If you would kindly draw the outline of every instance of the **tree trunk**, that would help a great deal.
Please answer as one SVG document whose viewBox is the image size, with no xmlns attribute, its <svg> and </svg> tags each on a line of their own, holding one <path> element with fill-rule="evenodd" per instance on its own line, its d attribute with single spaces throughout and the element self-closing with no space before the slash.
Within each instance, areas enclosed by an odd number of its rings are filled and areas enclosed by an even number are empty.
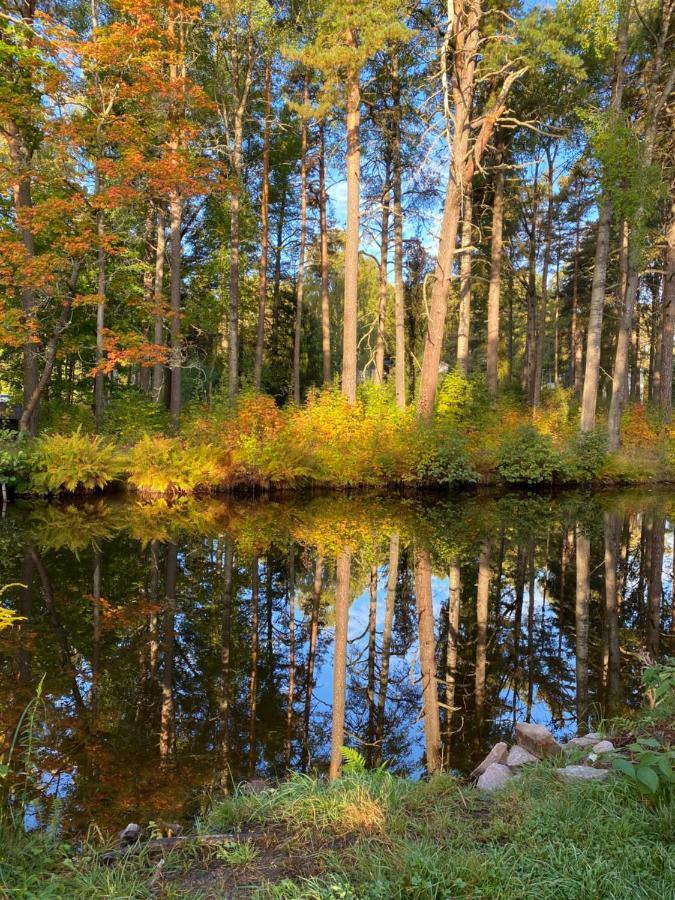
<svg viewBox="0 0 675 900">
<path fill-rule="evenodd" d="M 498 383 L 499 337 L 500 309 L 501 272 L 503 249 L 503 225 L 505 174 L 503 167 L 503 151 L 501 147 L 497 153 L 492 216 L 491 257 L 488 296 L 487 327 L 487 373 L 488 389 L 493 396 L 497 393 Z"/>
<path fill-rule="evenodd" d="M 620 654 L 618 608 L 618 548 L 620 524 L 616 514 L 609 512 L 604 515 L 605 533 L 605 607 L 608 656 L 607 665 L 607 704 L 610 715 L 616 710 L 621 688 Z"/>
<path fill-rule="evenodd" d="M 174 677 L 176 599 L 176 590 L 178 566 L 178 546 L 174 543 L 169 543 L 166 549 L 165 592 L 162 648 L 163 663 L 161 679 L 161 702 L 159 748 L 160 759 L 164 764 L 172 756 L 175 746 L 175 705 L 173 681 Z"/>
<path fill-rule="evenodd" d="M 667 235 L 667 241 L 664 253 L 663 322 L 661 365 L 662 369 L 660 391 L 660 402 L 663 419 L 666 423 L 670 423 L 672 419 L 673 346 L 673 340 L 675 321 L 675 199 L 671 206 L 671 215 Z"/>
<path fill-rule="evenodd" d="M 300 370 L 300 353 L 301 349 L 305 259 L 307 227 L 307 162 L 308 126 L 306 118 L 303 114 L 302 123 L 301 154 L 301 202 L 300 225 L 300 238 L 296 298 L 296 308 L 294 338 L 293 365 L 293 397 L 296 405 L 300 405 L 301 399 Z M 303 103 L 306 108 L 309 101 L 309 75 L 305 74 L 303 97 Z"/>
<path fill-rule="evenodd" d="M 165 251 L 166 242 L 165 219 L 164 211 L 160 205 L 157 212 L 157 231 L 155 261 L 154 292 L 154 342 L 159 346 L 163 345 L 164 341 L 163 290 Z M 161 363 L 157 363 L 153 366 L 152 379 L 152 392 L 154 401 L 160 404 L 163 400 L 164 378 L 165 366 Z"/>
<path fill-rule="evenodd" d="M 466 189 L 463 198 L 461 241 L 460 276 L 459 291 L 459 320 L 457 342 L 457 368 L 461 376 L 468 377 L 469 369 L 469 348 L 472 294 L 472 263 L 471 250 L 473 229 L 472 228 L 472 197 L 470 188 Z"/>
<path fill-rule="evenodd" d="M 400 537 L 398 533 L 393 533 L 390 538 L 386 604 L 383 631 L 377 709 L 377 724 L 376 728 L 377 744 L 376 763 L 382 759 L 382 746 L 384 731 L 386 701 L 388 686 L 391 649 L 391 639 L 394 616 L 399 557 Z"/>
<path fill-rule="evenodd" d="M 380 385 L 384 384 L 385 333 L 388 292 L 388 257 L 389 235 L 390 189 L 390 164 L 387 158 L 382 197 L 380 248 L 378 315 L 375 360 L 375 383 Z"/>
<path fill-rule="evenodd" d="M 578 308 L 579 304 L 578 291 L 581 215 L 580 208 L 577 215 L 575 230 L 575 243 L 572 282 L 572 297 L 571 342 L 570 354 L 571 358 L 571 383 L 577 396 L 581 396 L 583 384 L 582 378 L 583 356 L 583 342 L 578 320 Z M 581 194 L 580 187 L 578 202 Z"/>
<path fill-rule="evenodd" d="M 580 425 L 581 432 L 586 433 L 594 430 L 600 369 L 601 345 L 607 271 L 610 230 L 612 211 L 610 196 L 605 194 L 600 199 L 596 239 L 596 245 L 586 345 L 586 357 Z M 609 107 L 611 111 L 616 113 L 621 109 L 624 83 L 630 4 L 629 0 L 622 0 L 618 20 L 612 94 Z"/>
<path fill-rule="evenodd" d="M 104 209 L 97 209 L 97 235 L 98 239 L 97 256 L 97 292 L 98 298 L 96 306 L 96 369 L 94 391 L 95 426 L 97 434 L 101 432 L 103 426 L 105 377 L 101 367 L 103 362 L 104 350 L 105 309 L 106 295 L 106 256 L 104 244 L 105 234 Z M 97 171 L 95 191 L 97 195 L 101 189 L 100 176 Z"/>
<path fill-rule="evenodd" d="M 261 195 L 261 246 L 260 259 L 258 320 L 256 344 L 254 378 L 255 389 L 259 391 L 261 387 L 264 347 L 266 306 L 267 300 L 267 265 L 269 218 L 269 175 L 270 153 L 271 93 L 271 62 L 268 57 L 265 67 L 265 120 L 263 138 L 263 161 Z"/>
<path fill-rule="evenodd" d="M 392 155 L 394 243 L 395 328 L 395 387 L 396 403 L 399 408 L 405 408 L 406 403 L 405 346 L 405 303 L 403 273 L 403 225 L 402 192 L 401 139 L 401 88 L 398 73 L 398 60 L 394 57 L 392 69 L 392 96 L 394 112 L 392 131 Z"/>
<path fill-rule="evenodd" d="M 171 254 L 170 259 L 170 309 L 171 315 L 170 326 L 171 348 L 169 361 L 170 377 L 170 415 L 173 430 L 178 430 L 182 401 L 181 391 L 182 359 L 181 330 L 181 284 L 182 252 L 181 242 L 182 200 L 178 191 L 173 190 L 169 198 L 169 227 Z"/>
<path fill-rule="evenodd" d="M 546 145 L 547 165 L 547 191 L 548 195 L 542 267 L 542 277 L 541 300 L 537 330 L 533 388 L 533 405 L 536 409 L 540 404 L 543 375 L 543 367 L 546 333 L 546 324 L 548 309 L 548 275 L 550 263 L 552 237 L 553 233 L 553 211 L 554 171 L 553 166 L 554 158 L 551 153 L 551 147 Z"/>
<path fill-rule="evenodd" d="M 489 542 L 484 542 L 481 547 L 479 561 L 476 608 L 477 631 L 476 636 L 475 694 L 475 711 L 479 734 L 482 729 L 485 695 L 487 640 L 487 628 L 489 605 L 491 548 Z"/>
<path fill-rule="evenodd" d="M 236 182 L 231 200 L 230 213 L 230 264 L 228 330 L 228 392 L 231 399 L 238 394 L 239 384 L 239 272 L 240 250 L 240 210 L 242 185 L 243 135 L 243 110 L 238 109 L 235 116 L 234 131 L 234 143 L 232 155 L 233 176 Z"/>
<path fill-rule="evenodd" d="M 330 310 L 328 237 L 327 216 L 326 170 L 325 159 L 325 125 L 322 121 L 319 130 L 319 191 L 320 249 L 321 305 L 322 353 L 323 384 L 329 384 L 332 378 L 331 367 Z"/>
<path fill-rule="evenodd" d="M 346 702 L 347 648 L 350 595 L 351 561 L 351 551 L 345 548 L 337 557 L 337 564 L 335 598 L 335 628 L 333 666 L 333 697 L 330 764 L 329 769 L 329 777 L 331 781 L 339 777 L 342 763 L 342 748 L 344 744 L 344 733 Z"/>
<path fill-rule="evenodd" d="M 532 217 L 530 226 L 528 230 L 528 249 L 527 312 L 525 353 L 524 386 L 528 402 L 534 404 L 535 361 L 536 351 L 537 321 L 536 266 L 536 254 L 538 231 L 538 180 L 539 165 L 537 161 L 534 171 Z"/>
<path fill-rule="evenodd" d="M 345 252 L 343 329 L 342 392 L 350 404 L 354 404 L 356 399 L 357 365 L 358 289 L 359 236 L 360 218 L 360 148 L 359 137 L 360 115 L 360 86 L 358 72 L 350 71 L 347 80 L 347 112 L 346 119 L 347 141 L 347 198 Z M 356 37 L 351 28 L 348 33 L 348 43 L 351 47 L 356 41 Z"/>
</svg>

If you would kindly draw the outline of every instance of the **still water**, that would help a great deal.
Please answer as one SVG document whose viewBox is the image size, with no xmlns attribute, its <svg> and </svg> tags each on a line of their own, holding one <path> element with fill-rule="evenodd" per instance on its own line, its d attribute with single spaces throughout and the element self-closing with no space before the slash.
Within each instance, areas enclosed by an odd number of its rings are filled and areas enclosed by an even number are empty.
<svg viewBox="0 0 675 900">
<path fill-rule="evenodd" d="M 21 713 L 43 680 L 31 756 L 50 802 L 35 817 L 51 815 L 55 797 L 60 818 L 68 830 L 83 832 L 92 821 L 109 830 L 132 821 L 171 820 L 194 813 L 205 793 L 251 777 L 277 779 L 289 771 L 326 772 L 345 744 L 359 749 L 368 762 L 416 777 L 438 768 L 467 772 L 519 719 L 544 724 L 561 737 L 592 727 L 602 716 L 621 714 L 641 704 L 639 677 L 644 661 L 667 653 L 673 630 L 672 582 L 675 491 L 541 496 L 467 494 L 457 498 L 322 497 L 277 501 L 182 500 L 169 505 L 115 497 L 65 505 L 41 503 L 11 505 L 0 524 L 0 585 L 14 584 L 1 601 L 26 618 L 22 625 L 0 636 L 0 747 L 8 745 Z"/>
</svg>

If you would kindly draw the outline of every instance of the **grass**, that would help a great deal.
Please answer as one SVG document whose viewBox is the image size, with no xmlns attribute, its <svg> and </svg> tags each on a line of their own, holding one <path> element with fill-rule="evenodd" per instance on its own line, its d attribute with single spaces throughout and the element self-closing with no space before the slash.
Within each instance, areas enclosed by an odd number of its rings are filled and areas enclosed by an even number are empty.
<svg viewBox="0 0 675 900">
<path fill-rule="evenodd" d="M 675 806 L 672 787 L 665 778 L 657 796 L 645 798 L 634 781 L 614 772 L 606 782 L 567 784 L 557 778 L 554 759 L 527 768 L 498 793 L 486 794 L 446 773 L 418 782 L 394 776 L 383 768 L 368 772 L 360 754 L 346 750 L 342 777 L 334 783 L 297 774 L 277 787 L 254 793 L 245 786 L 228 796 L 213 799 L 195 826 L 195 838 L 209 834 L 209 844 L 194 843 L 153 856 L 146 847 L 106 866 L 99 836 L 76 847 L 59 837 L 56 822 L 44 832 L 24 833 L 9 813 L 0 811 L 0 898 L 112 898 L 119 900 L 134 898 L 257 898 L 261 900 L 541 900 L 659 900 L 672 896 L 675 883 Z M 643 679 L 648 705 L 633 720 L 604 722 L 603 730 L 616 736 L 617 747 L 648 735 L 665 750 L 672 745 L 675 702 L 673 662 L 647 669 Z"/>
</svg>

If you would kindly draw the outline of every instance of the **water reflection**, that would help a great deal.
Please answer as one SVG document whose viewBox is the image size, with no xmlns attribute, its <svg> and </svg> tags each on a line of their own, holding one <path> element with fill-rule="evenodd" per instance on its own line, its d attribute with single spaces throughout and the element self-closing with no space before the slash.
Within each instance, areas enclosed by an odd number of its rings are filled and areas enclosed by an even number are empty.
<svg viewBox="0 0 675 900">
<path fill-rule="evenodd" d="M 386 760 L 393 770 L 413 774 L 444 769 L 467 770 L 520 719 L 546 724 L 559 734 L 588 730 L 598 718 L 639 704 L 639 672 L 644 660 L 664 652 L 673 633 L 672 493 L 650 495 L 469 497 L 452 501 L 327 498 L 289 502 L 187 502 L 147 505 L 121 500 L 59 506 L 40 504 L 13 507 L 0 527 L 0 584 L 20 583 L 4 597 L 27 621 L 0 643 L 0 740 L 6 745 L 43 674 L 46 714 L 36 735 L 36 759 L 49 795 L 59 798 L 67 827 L 83 830 L 92 819 L 111 829 L 131 819 L 172 818 L 193 811 L 205 786 L 226 787 L 239 778 L 281 776 L 289 770 L 339 772 L 343 744 L 359 748 L 371 766 Z"/>
</svg>

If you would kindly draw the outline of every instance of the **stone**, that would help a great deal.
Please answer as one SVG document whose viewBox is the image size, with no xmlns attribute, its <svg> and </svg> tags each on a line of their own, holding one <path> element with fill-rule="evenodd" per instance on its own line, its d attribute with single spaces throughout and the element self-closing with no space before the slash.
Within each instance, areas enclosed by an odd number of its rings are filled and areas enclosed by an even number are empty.
<svg viewBox="0 0 675 900">
<path fill-rule="evenodd" d="M 615 748 L 612 742 L 608 740 L 602 740 L 592 746 L 592 752 L 599 755 L 605 753 L 614 752 Z"/>
<path fill-rule="evenodd" d="M 498 763 L 491 763 L 488 767 L 480 776 L 477 783 L 479 789 L 490 792 L 501 788 L 514 778 L 514 775 L 511 771 L 508 766 Z"/>
<path fill-rule="evenodd" d="M 539 759 L 559 754 L 562 749 L 561 745 L 557 742 L 553 736 L 544 726 L 525 723 L 517 723 L 515 727 L 517 743 Z"/>
<path fill-rule="evenodd" d="M 555 770 L 559 777 L 568 782 L 576 783 L 576 782 L 599 781 L 606 780 L 608 776 L 609 772 L 603 769 L 596 769 L 592 767 L 583 765 L 570 765 L 563 768 L 559 768 Z"/>
<path fill-rule="evenodd" d="M 140 839 L 141 829 L 139 825 L 135 823 L 128 823 L 126 827 L 119 833 L 119 842 L 122 847 L 128 847 L 135 843 Z"/>
<path fill-rule="evenodd" d="M 516 768 L 529 763 L 538 762 L 538 758 L 523 747 L 516 745 L 511 748 L 506 759 L 506 765 L 512 768 Z"/>
<path fill-rule="evenodd" d="M 575 747 L 584 749 L 593 746 L 601 740 L 601 736 L 597 733 L 589 733 L 589 734 L 578 736 L 571 739 L 568 742 L 565 746 L 570 748 Z"/>
<path fill-rule="evenodd" d="M 508 754 L 508 748 L 507 744 L 503 742 L 498 742 L 492 749 L 482 762 L 471 772 L 471 777 L 476 777 L 484 773 L 491 764 L 496 763 L 504 763 Z"/>
</svg>

